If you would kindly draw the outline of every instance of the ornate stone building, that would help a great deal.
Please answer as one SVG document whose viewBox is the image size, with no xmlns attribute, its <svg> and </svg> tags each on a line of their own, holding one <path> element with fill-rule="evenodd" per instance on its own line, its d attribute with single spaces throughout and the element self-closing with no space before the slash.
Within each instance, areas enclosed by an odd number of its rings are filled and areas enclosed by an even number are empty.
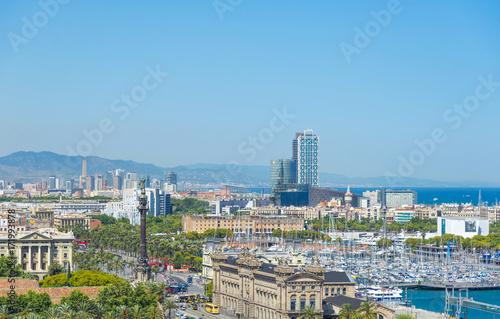
<svg viewBox="0 0 500 319">
<path fill-rule="evenodd" d="M 243 251 L 237 258 L 228 257 L 219 250 L 212 254 L 213 268 L 213 302 L 228 311 L 238 314 L 243 318 L 274 319 L 297 319 L 300 315 L 301 309 L 311 304 L 319 313 L 323 314 L 322 301 L 325 297 L 333 296 L 339 294 L 351 297 L 355 297 L 355 282 L 344 272 L 326 272 L 324 268 L 320 267 L 316 259 L 312 265 L 300 270 L 290 267 L 284 260 L 278 265 L 259 262 L 256 257 L 247 251 Z"/>
<path fill-rule="evenodd" d="M 285 245 L 282 250 L 270 250 L 264 251 L 258 248 L 250 249 L 250 252 L 254 252 L 256 259 L 263 263 L 269 263 L 278 265 L 280 260 L 284 258 L 287 262 L 287 264 L 293 268 L 305 266 L 306 255 L 301 246 L 300 240 L 286 239 Z M 205 280 L 213 280 L 213 271 L 211 254 L 215 252 L 218 247 L 220 248 L 220 239 L 207 239 L 207 246 L 203 249 L 202 270 L 202 275 Z M 223 251 L 223 254 L 229 257 L 236 257 L 242 252 L 238 249 L 228 249 Z"/>
<path fill-rule="evenodd" d="M 20 231 L 15 233 L 15 238 L 8 239 L 8 232 L 4 231 L 0 232 L 0 256 L 9 256 L 11 251 L 16 258 L 17 263 L 21 265 L 23 269 L 36 275 L 42 277 L 48 273 L 48 269 L 51 264 L 56 263 L 65 266 L 72 262 L 73 254 L 73 243 L 74 237 L 72 233 L 64 233 L 51 229 L 36 231 Z"/>
</svg>

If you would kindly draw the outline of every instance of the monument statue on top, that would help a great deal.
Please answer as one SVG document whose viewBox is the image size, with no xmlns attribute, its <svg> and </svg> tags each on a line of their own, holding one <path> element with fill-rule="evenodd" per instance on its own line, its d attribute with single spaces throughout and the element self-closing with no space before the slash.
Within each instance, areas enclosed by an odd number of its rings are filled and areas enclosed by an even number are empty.
<svg viewBox="0 0 500 319">
<path fill-rule="evenodd" d="M 147 256 L 146 237 L 146 216 L 148 209 L 148 205 L 146 193 L 145 188 L 145 179 L 142 177 L 139 183 L 141 190 L 141 194 L 139 197 L 139 204 L 138 209 L 140 213 L 140 256 L 138 257 L 134 271 L 134 277 L 135 281 L 140 282 L 144 282 L 152 280 L 151 272 L 151 268 L 149 264 L 149 260 Z"/>
</svg>

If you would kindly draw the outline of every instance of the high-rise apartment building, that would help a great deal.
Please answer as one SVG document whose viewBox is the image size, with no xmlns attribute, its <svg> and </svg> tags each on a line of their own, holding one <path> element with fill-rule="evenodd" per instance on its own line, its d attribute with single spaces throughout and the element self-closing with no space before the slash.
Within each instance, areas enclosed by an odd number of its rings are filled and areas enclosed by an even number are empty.
<svg viewBox="0 0 500 319">
<path fill-rule="evenodd" d="M 116 176 L 117 176 L 121 177 L 122 182 L 125 178 L 125 171 L 122 169 L 117 169 L 114 171 L 115 175 Z"/>
<path fill-rule="evenodd" d="M 165 172 L 165 182 L 164 187 L 165 191 L 169 192 L 174 193 L 177 191 L 177 173 L 175 172 Z"/>
<path fill-rule="evenodd" d="M 113 179 L 113 189 L 120 190 L 124 189 L 123 188 L 123 181 L 121 176 L 114 176 Z"/>
<path fill-rule="evenodd" d="M 417 192 L 410 190 L 397 190 L 381 189 L 380 194 L 381 200 L 383 205 L 389 208 L 408 206 L 417 205 Z"/>
<path fill-rule="evenodd" d="M 49 189 L 54 190 L 52 189 L 56 189 L 56 177 L 54 176 L 50 176 L 49 179 Z"/>
<path fill-rule="evenodd" d="M 74 180 L 73 179 L 69 179 L 71 180 L 66 181 L 65 186 L 67 192 L 71 192 L 74 186 L 73 184 Z"/>
<path fill-rule="evenodd" d="M 302 135 L 297 134 L 297 179 L 299 184 L 308 184 L 312 186 L 318 186 L 319 174 L 318 155 L 319 137 L 313 134 L 313 130 L 305 130 Z"/>
<path fill-rule="evenodd" d="M 83 188 L 84 184 L 85 182 L 86 184 L 87 174 L 87 161 L 86 157 L 83 157 L 82 160 L 82 175 L 80 177 L 80 188 Z"/>
<path fill-rule="evenodd" d="M 367 191 L 363 192 L 363 196 L 367 198 L 368 198 L 368 204 L 369 206 L 373 206 L 381 203 L 380 194 L 380 190 L 375 190 L 373 191 Z"/>
<path fill-rule="evenodd" d="M 94 176 L 88 176 L 86 177 L 85 186 L 85 190 L 92 191 L 94 190 L 95 183 L 95 179 Z"/>
<path fill-rule="evenodd" d="M 103 175 L 98 174 L 95 178 L 94 190 L 102 190 L 103 188 Z"/>
<path fill-rule="evenodd" d="M 146 194 L 148 198 L 148 205 L 149 203 L 148 214 L 155 216 L 163 215 L 167 215 L 172 213 L 172 209 L 170 203 L 170 194 L 167 194 L 161 190 L 148 188 L 146 190 Z"/>
<path fill-rule="evenodd" d="M 114 176 L 115 176 L 113 171 L 107 171 L 106 178 L 106 187 L 109 188 L 113 188 L 113 180 Z"/>
</svg>

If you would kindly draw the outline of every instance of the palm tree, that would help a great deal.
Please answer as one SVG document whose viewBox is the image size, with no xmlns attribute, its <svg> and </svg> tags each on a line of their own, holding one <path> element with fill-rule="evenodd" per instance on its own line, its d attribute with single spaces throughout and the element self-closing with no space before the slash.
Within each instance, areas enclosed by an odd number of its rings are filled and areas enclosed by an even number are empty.
<svg viewBox="0 0 500 319">
<path fill-rule="evenodd" d="M 115 315 L 115 312 L 114 311 L 110 311 L 109 313 L 108 311 L 104 317 L 106 319 L 119 319 L 119 317 Z"/>
<path fill-rule="evenodd" d="M 117 307 L 116 310 L 118 316 L 117 317 L 119 318 L 126 319 L 128 318 L 130 313 L 126 306 L 124 305 Z"/>
<path fill-rule="evenodd" d="M 141 308 L 137 305 L 135 305 L 131 310 L 131 318 L 134 319 L 140 319 L 144 318 L 144 314 Z"/>
<path fill-rule="evenodd" d="M 60 314 L 59 307 L 55 307 L 53 306 L 51 307 L 45 311 L 45 315 L 47 319 L 55 319 L 60 318 Z"/>
<path fill-rule="evenodd" d="M 96 319 L 102 319 L 104 318 L 106 314 L 106 310 L 102 304 L 98 303 L 97 303 L 94 308 L 94 315 Z"/>
<path fill-rule="evenodd" d="M 6 305 L 4 305 L 0 307 L 0 319 L 8 319 L 10 317 L 9 314 L 9 307 Z"/>
<path fill-rule="evenodd" d="M 176 310 L 178 309 L 178 305 L 171 299 L 166 299 L 163 304 L 163 308 L 166 312 L 168 309 L 168 318 L 171 319 L 171 312 L 172 310 Z"/>
<path fill-rule="evenodd" d="M 363 302 L 361 305 L 361 306 L 357 311 L 361 319 L 376 319 L 377 317 L 377 311 L 375 310 L 375 306 L 373 303 L 367 302 Z"/>
<path fill-rule="evenodd" d="M 339 314 L 339 318 L 344 319 L 353 319 L 356 312 L 352 305 L 350 304 L 343 304 L 340 310 Z"/>
<path fill-rule="evenodd" d="M 299 319 L 321 319 L 322 317 L 320 313 L 315 311 L 315 307 L 313 305 L 309 305 L 302 309 Z"/>
<path fill-rule="evenodd" d="M 161 313 L 158 309 L 159 308 L 154 308 L 150 310 L 149 310 L 146 318 L 153 319 L 158 319 L 162 318 L 162 314 Z"/>
<path fill-rule="evenodd" d="M 110 269 L 114 269 L 115 271 L 115 275 L 118 276 L 118 271 L 120 271 L 124 269 L 124 266 L 120 257 L 116 256 L 115 256 L 110 263 Z"/>
</svg>

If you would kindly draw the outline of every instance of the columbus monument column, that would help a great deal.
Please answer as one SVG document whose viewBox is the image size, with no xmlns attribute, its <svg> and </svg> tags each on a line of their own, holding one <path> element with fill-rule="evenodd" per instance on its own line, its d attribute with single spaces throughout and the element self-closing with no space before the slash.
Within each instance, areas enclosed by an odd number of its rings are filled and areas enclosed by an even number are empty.
<svg viewBox="0 0 500 319">
<path fill-rule="evenodd" d="M 151 268 L 149 264 L 149 260 L 147 256 L 146 243 L 146 215 L 148 210 L 147 205 L 147 197 L 145 191 L 145 180 L 143 177 L 140 181 L 141 193 L 139 200 L 139 204 L 138 209 L 140 213 L 140 255 L 137 260 L 134 271 L 134 278 L 136 282 L 146 282 L 152 280 L 151 272 Z"/>
</svg>

